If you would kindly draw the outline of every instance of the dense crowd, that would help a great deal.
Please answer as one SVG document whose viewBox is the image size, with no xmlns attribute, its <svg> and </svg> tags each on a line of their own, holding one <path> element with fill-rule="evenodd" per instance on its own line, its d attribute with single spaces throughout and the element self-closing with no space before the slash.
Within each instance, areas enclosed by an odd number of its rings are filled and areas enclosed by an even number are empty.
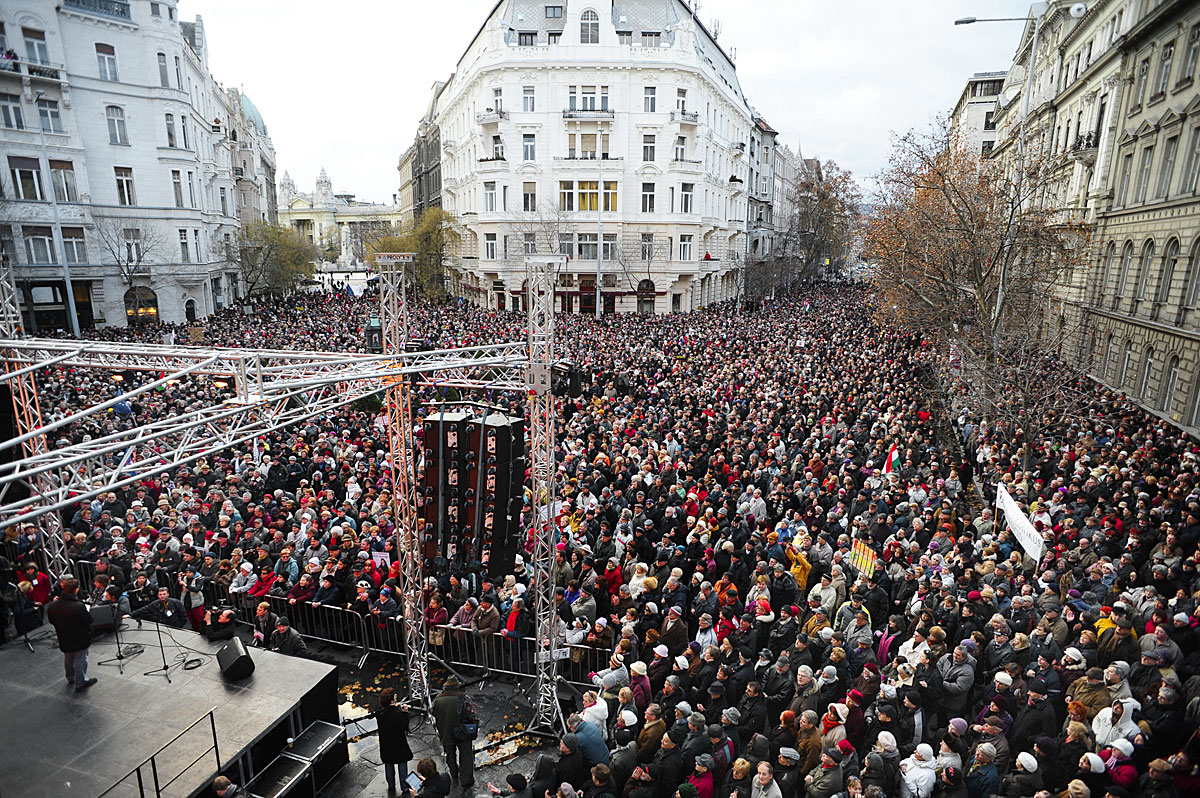
<svg viewBox="0 0 1200 798">
<path fill-rule="evenodd" d="M 522 798 L 827 798 L 834 796 L 1164 797 L 1200 795 L 1196 732 L 1200 703 L 1200 581 L 1197 576 L 1200 506 L 1196 442 L 1120 398 L 1097 391 L 1078 421 L 1028 441 L 964 404 L 953 420 L 939 408 L 935 351 L 918 335 L 881 321 L 863 287 L 826 283 L 748 313 L 729 306 L 670 316 L 559 317 L 557 348 L 591 376 L 583 396 L 560 404 L 554 578 L 561 629 L 569 644 L 596 649 L 607 666 L 570 675 L 593 686 L 571 716 L 557 756 L 543 756 L 529 776 L 510 776 L 507 791 Z M 197 631 L 232 634 L 232 619 L 206 612 L 204 586 L 213 583 L 249 604 L 267 595 L 385 615 L 398 613 L 389 472 L 382 418 L 370 408 L 349 408 L 77 507 L 67 518 L 71 557 L 97 564 L 93 590 L 154 618 L 158 587 L 180 585 L 185 615 Z M 204 344 L 362 351 L 371 299 L 311 294 L 213 318 L 201 327 Z M 525 596 L 533 570 L 520 560 L 512 574 L 488 573 L 478 562 L 448 563 L 428 588 L 426 621 L 519 638 L 532 632 Z M 436 347 L 522 339 L 522 316 L 452 305 L 420 306 L 413 327 Z M 222 389 L 199 380 L 139 397 L 101 420 L 63 429 L 64 443 L 210 402 Z M 50 370 L 42 379 L 43 413 L 59 417 L 113 394 L 111 381 Z M 981 499 L 1003 482 L 1048 544 L 1035 561 Z M 18 632 L 50 597 L 51 581 L 31 563 L 17 598 Z M 305 645 L 284 618 L 254 630 L 283 651 Z M 865 541 L 878 561 L 874 570 L 851 566 L 851 541 Z M 38 532 L 10 541 L 24 556 L 38 549 Z M 521 396 L 495 395 L 486 399 L 521 414 Z M 451 761 L 451 775 L 470 785 L 470 770 Z M 104 336 L 125 341 L 140 334 L 108 330 Z M 445 394 L 425 389 L 420 401 L 438 401 Z"/>
</svg>

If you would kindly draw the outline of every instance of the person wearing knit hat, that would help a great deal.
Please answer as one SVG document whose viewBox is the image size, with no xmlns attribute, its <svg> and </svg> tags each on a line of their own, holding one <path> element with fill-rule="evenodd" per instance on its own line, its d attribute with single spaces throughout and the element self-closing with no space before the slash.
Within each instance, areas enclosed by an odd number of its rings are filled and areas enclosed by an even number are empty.
<svg viewBox="0 0 1200 798">
<path fill-rule="evenodd" d="M 953 733 L 960 737 L 965 737 L 968 729 L 968 725 L 965 719 L 961 718 L 952 718 L 949 722 L 948 727 Z"/>
<path fill-rule="evenodd" d="M 688 782 L 686 782 L 679 785 L 676 792 L 677 798 L 699 798 L 699 793 L 696 786 Z"/>
<path fill-rule="evenodd" d="M 1005 671 L 1001 670 L 995 675 L 994 680 L 996 683 L 1004 688 L 1008 688 L 1012 686 L 1013 681 L 1012 676 Z"/>
<path fill-rule="evenodd" d="M 1025 772 L 1034 773 L 1038 771 L 1038 761 L 1034 755 L 1028 752 L 1021 752 L 1016 759 L 1018 766 L 1022 768 Z"/>
<path fill-rule="evenodd" d="M 569 783 L 564 781 L 560 785 L 558 792 L 558 798 L 579 798 L 573 786 Z"/>
<path fill-rule="evenodd" d="M 1092 773 L 1099 774 L 1105 772 L 1105 764 L 1099 755 L 1092 752 L 1086 752 L 1081 756 L 1079 764 L 1080 772 L 1086 769 Z"/>
<path fill-rule="evenodd" d="M 1074 779 L 1068 783 L 1065 793 L 1068 798 L 1091 798 L 1091 791 L 1087 785 L 1082 781 L 1078 779 Z"/>
</svg>

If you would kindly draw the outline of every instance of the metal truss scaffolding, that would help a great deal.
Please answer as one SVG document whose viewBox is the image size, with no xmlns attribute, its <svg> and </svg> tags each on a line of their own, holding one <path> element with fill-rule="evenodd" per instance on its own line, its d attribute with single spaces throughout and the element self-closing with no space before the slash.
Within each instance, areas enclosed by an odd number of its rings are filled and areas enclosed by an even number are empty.
<svg viewBox="0 0 1200 798">
<path fill-rule="evenodd" d="M 404 289 L 404 265 L 412 262 L 411 254 L 377 254 L 385 351 L 383 355 L 132 344 L 26 338 L 11 268 L 5 259 L 0 277 L 0 381 L 11 386 L 17 435 L 0 443 L 0 452 L 20 446 L 22 457 L 0 465 L 0 529 L 33 522 L 42 530 L 52 575 L 70 573 L 61 521 L 62 511 L 110 491 L 120 489 L 339 408 L 365 396 L 384 392 L 401 576 L 411 702 L 416 706 L 431 707 L 423 600 L 421 542 L 417 526 L 412 387 L 423 385 L 470 390 L 527 391 L 535 537 L 531 563 L 536 574 L 532 595 L 538 639 L 545 650 L 536 658 L 536 713 L 530 731 L 551 732 L 562 720 L 556 696 L 558 645 L 552 577 L 554 496 L 554 406 L 550 388 L 553 342 L 554 276 L 563 256 L 528 256 L 528 341 L 412 353 L 405 352 L 409 317 Z M 77 442 L 65 437 L 72 425 L 93 419 L 121 402 L 196 376 L 231 379 L 231 399 Z M 103 402 L 47 424 L 42 418 L 36 387 L 37 373 L 50 366 L 118 372 L 152 372 L 153 379 Z M 12 488 L 21 483 L 29 488 L 29 496 L 18 496 Z"/>
</svg>

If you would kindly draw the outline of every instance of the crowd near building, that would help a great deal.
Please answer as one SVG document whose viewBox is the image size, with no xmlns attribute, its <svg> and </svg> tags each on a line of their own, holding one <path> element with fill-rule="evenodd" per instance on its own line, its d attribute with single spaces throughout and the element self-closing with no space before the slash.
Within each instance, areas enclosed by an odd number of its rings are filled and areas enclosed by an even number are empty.
<svg viewBox="0 0 1200 798">
<path fill-rule="evenodd" d="M 233 305 L 242 295 L 237 266 L 227 257 L 240 226 L 252 222 L 276 223 L 275 154 L 264 120 L 246 94 L 220 84 L 211 70 L 203 19 L 187 22 L 179 17 L 176 0 L 17 0 L 0 6 L 0 145 L 6 165 L 0 180 L 0 249 L 14 267 L 30 331 L 70 330 L 75 316 L 81 328 L 196 319 Z"/>
<path fill-rule="evenodd" d="M 452 264 L 455 291 L 483 307 L 511 309 L 521 303 L 525 254 L 559 252 L 571 258 L 558 279 L 559 311 L 594 313 L 598 296 L 604 312 L 659 313 L 690 310 L 738 296 L 743 266 L 777 255 L 776 221 L 792 213 L 797 172 L 805 166 L 745 96 L 734 66 L 734 51 L 717 42 L 718 27 L 706 28 L 682 0 L 619 0 L 609 3 L 527 0 L 497 2 L 446 81 L 437 82 L 413 145 L 400 160 L 401 184 L 411 188 L 415 213 L 437 206 L 451 212 L 463 228 L 463 243 Z"/>
<path fill-rule="evenodd" d="M 1029 157 L 1052 161 L 1056 187 L 1052 199 L 1066 224 L 1083 225 L 1092 256 L 1051 299 L 1052 316 L 1073 333 L 1063 353 L 1105 384 L 1125 392 L 1151 411 L 1192 430 L 1200 427 L 1200 207 L 1197 194 L 1200 171 L 1200 7 L 1185 0 L 1091 0 L 1083 4 L 1057 0 L 1033 5 L 1008 73 L 974 75 L 954 115 L 966 137 L 992 158 L 1017 159 L 1023 126 Z M 982 119 L 971 109 L 981 81 L 994 91 L 997 78 L 1004 82 Z"/>
</svg>

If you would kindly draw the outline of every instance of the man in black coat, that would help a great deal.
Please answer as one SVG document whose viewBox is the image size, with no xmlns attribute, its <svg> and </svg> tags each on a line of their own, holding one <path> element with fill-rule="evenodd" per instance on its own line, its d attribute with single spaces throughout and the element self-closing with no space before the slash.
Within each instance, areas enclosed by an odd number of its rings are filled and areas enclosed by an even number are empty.
<svg viewBox="0 0 1200 798">
<path fill-rule="evenodd" d="M 276 630 L 271 634 L 270 645 L 271 650 L 285 655 L 302 656 L 307 654 L 307 646 L 304 640 L 296 630 L 290 627 L 290 620 L 284 616 L 279 616 L 276 621 Z"/>
<path fill-rule="evenodd" d="M 1045 695 L 1047 688 L 1042 678 L 1032 678 L 1027 685 L 1029 696 L 1027 703 L 1017 714 L 1013 722 L 1008 735 L 1013 755 L 1023 752 L 1032 752 L 1034 743 L 1039 736 L 1054 736 L 1058 729 L 1054 708 Z"/>
<path fill-rule="evenodd" d="M 87 676 L 88 652 L 91 641 L 92 618 L 87 608 L 78 598 L 79 581 L 74 579 L 63 580 L 61 595 L 47 607 L 47 618 L 56 630 L 59 647 L 63 653 L 66 679 L 78 692 L 98 682 L 96 678 Z"/>
</svg>

